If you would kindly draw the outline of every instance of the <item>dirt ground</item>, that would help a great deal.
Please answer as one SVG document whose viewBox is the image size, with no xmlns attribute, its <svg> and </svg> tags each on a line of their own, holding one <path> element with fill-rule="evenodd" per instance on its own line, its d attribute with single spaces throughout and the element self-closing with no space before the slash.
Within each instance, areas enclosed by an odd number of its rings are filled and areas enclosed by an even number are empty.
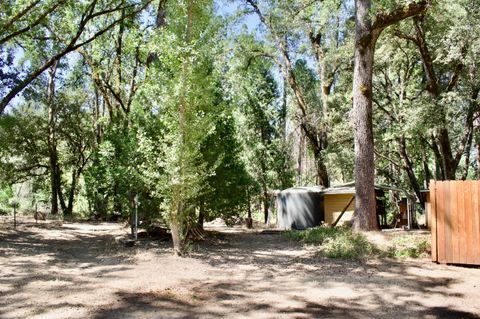
<svg viewBox="0 0 480 319">
<path fill-rule="evenodd" d="M 119 224 L 53 223 L 27 224 L 25 219 L 15 232 L 10 225 L 0 223 L 0 318 L 278 318 L 478 318 L 480 314 L 480 269 L 438 265 L 426 259 L 414 260 L 371 260 L 364 262 L 326 259 L 315 254 L 314 248 L 289 241 L 279 234 L 266 234 L 256 231 L 220 227 L 207 240 L 192 246 L 188 257 L 176 258 L 171 255 L 170 242 L 143 240 L 135 247 L 129 248 L 115 241 L 115 237 L 125 234 L 128 230 Z"/>
</svg>

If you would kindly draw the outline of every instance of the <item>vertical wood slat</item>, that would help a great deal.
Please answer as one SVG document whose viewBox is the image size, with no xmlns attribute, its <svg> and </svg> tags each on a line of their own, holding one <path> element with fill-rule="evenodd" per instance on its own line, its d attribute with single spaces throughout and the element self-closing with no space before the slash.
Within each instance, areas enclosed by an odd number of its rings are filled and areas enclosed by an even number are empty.
<svg viewBox="0 0 480 319">
<path fill-rule="evenodd" d="M 473 234 L 472 239 L 475 244 L 473 247 L 473 255 L 474 264 L 480 264 L 480 198 L 479 200 L 480 192 L 480 183 L 476 182 L 471 182 L 473 183 L 472 188 L 472 224 Z"/>
<path fill-rule="evenodd" d="M 453 228 L 452 237 L 452 241 L 454 254 L 453 258 L 448 262 L 453 263 L 456 261 L 460 262 L 463 258 L 461 245 L 462 239 L 462 229 L 464 226 L 463 214 L 464 210 L 463 205 L 463 191 L 462 187 L 461 182 L 456 181 L 451 183 L 455 190 L 456 203 L 452 202 L 450 214 L 452 215 L 452 230 Z"/>
<path fill-rule="evenodd" d="M 465 241 L 463 246 L 465 255 L 465 264 L 474 264 L 474 255 L 473 251 L 475 244 L 473 240 L 474 231 L 473 226 L 473 208 L 472 191 L 473 183 L 470 181 L 467 182 L 464 182 L 465 187 L 464 196 L 464 205 L 465 209 L 464 213 L 465 219 Z"/>
<path fill-rule="evenodd" d="M 460 244 L 460 263 L 464 264 L 468 264 L 467 251 L 467 245 L 468 245 L 467 241 L 468 233 L 472 232 L 468 227 L 468 222 L 471 218 L 471 209 L 469 209 L 472 205 L 471 201 L 467 202 L 467 198 L 466 198 L 468 190 L 468 186 L 466 182 L 462 181 L 461 180 L 460 185 L 462 185 L 462 195 L 461 193 L 462 202 L 458 210 L 458 214 L 460 217 L 461 221 L 459 229 L 460 233 L 459 232 Z"/>
<path fill-rule="evenodd" d="M 438 258 L 438 262 L 442 263 L 446 263 L 445 250 L 445 211 L 444 188 L 444 182 L 437 182 L 436 194 L 437 196 L 437 220 L 438 218 L 437 227 L 437 244 Z"/>
<path fill-rule="evenodd" d="M 438 262 L 437 243 L 437 215 L 436 210 L 437 212 L 436 201 L 436 182 L 435 180 L 431 180 L 429 184 L 430 188 L 430 195 L 429 195 L 431 203 L 430 206 L 430 210 L 429 212 L 430 216 L 429 221 L 431 229 L 431 241 L 432 261 L 434 262 Z"/>
<path fill-rule="evenodd" d="M 456 216 L 455 212 L 458 205 L 457 190 L 456 183 L 444 182 L 445 214 L 445 247 L 446 263 L 450 263 L 458 257 L 458 248 L 457 241 L 458 237 L 454 235 L 455 227 L 457 223 Z"/>
<path fill-rule="evenodd" d="M 474 264 L 480 265 L 480 199 L 479 201 L 480 195 L 480 184 L 477 180 L 477 182 L 473 182 L 473 198 L 472 202 L 473 206 L 473 226 L 474 234 L 473 238 L 474 244 L 473 248 L 474 256 L 473 261 L 474 259 Z"/>
</svg>

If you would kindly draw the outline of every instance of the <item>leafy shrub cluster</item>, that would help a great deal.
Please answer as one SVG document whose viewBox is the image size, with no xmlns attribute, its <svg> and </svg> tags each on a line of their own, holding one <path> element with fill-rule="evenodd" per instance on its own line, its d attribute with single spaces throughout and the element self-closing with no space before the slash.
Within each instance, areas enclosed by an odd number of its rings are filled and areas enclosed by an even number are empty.
<svg viewBox="0 0 480 319">
<path fill-rule="evenodd" d="M 398 258 L 415 258 L 428 257 L 431 252 L 431 248 L 430 241 L 426 238 L 417 237 L 411 236 L 397 236 L 392 239 L 392 245 L 388 249 L 386 253 L 387 257 Z"/>
<path fill-rule="evenodd" d="M 379 257 L 402 258 L 414 258 L 427 257 L 430 253 L 430 243 L 427 236 L 420 237 L 408 235 L 402 235 L 393 237 L 385 249 L 380 249 L 375 245 L 370 242 L 364 234 L 355 232 L 349 228 L 343 227 L 334 228 L 325 226 L 321 226 L 301 231 L 294 230 L 286 232 L 285 235 L 288 239 L 300 241 L 307 244 L 312 244 L 318 246 L 321 255 L 331 258 L 354 259 L 362 259 L 375 256 Z"/>
<path fill-rule="evenodd" d="M 374 254 L 377 250 L 375 246 L 371 244 L 363 234 L 354 232 L 350 229 L 345 227 L 335 228 L 324 226 L 308 229 L 304 231 L 290 231 L 286 233 L 287 237 L 294 240 L 298 240 L 308 244 L 312 244 L 319 245 L 321 255 L 331 258 L 361 259 Z"/>
</svg>

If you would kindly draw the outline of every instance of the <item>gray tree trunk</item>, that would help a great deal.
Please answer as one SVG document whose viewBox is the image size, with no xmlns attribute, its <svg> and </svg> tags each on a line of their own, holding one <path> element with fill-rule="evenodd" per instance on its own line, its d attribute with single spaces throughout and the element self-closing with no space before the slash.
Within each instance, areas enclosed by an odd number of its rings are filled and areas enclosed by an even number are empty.
<svg viewBox="0 0 480 319">
<path fill-rule="evenodd" d="M 356 26 L 355 49 L 355 62 L 353 84 L 353 105 L 355 152 L 355 178 L 356 186 L 355 203 L 354 226 L 355 230 L 374 230 L 378 229 L 376 214 L 376 207 L 374 183 L 375 179 L 374 158 L 374 148 L 372 114 L 372 75 L 376 37 L 378 36 L 372 29 L 370 18 L 370 14 L 371 0 L 356 0 Z"/>
</svg>

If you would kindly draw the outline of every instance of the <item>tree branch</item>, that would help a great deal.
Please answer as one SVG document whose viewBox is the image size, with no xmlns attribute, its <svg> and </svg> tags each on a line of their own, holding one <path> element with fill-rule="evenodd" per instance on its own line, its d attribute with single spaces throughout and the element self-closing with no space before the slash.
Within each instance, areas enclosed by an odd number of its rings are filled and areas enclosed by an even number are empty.
<svg viewBox="0 0 480 319">
<path fill-rule="evenodd" d="M 372 27 L 377 30 L 381 30 L 389 26 L 399 22 L 405 19 L 425 12 L 431 4 L 431 0 L 422 0 L 417 2 L 412 2 L 404 6 L 399 7 L 388 13 L 378 13 Z"/>
<path fill-rule="evenodd" d="M 29 85 L 34 80 L 58 60 L 67 54 L 93 41 L 111 29 L 124 19 L 133 16 L 146 8 L 153 0 L 147 0 L 144 4 L 137 9 L 114 21 L 101 30 L 92 35 L 90 38 L 80 43 L 76 44 L 77 41 L 85 29 L 86 24 L 92 19 L 92 16 L 99 16 L 93 13 L 95 1 L 92 2 L 92 4 L 82 16 L 79 26 L 79 29 L 67 46 L 61 51 L 52 57 L 46 62 L 34 71 L 30 73 L 27 77 L 10 90 L 8 94 L 0 100 L 0 114 L 2 114 L 4 110 L 14 97 Z M 105 10 L 106 14 L 112 10 Z"/>
<path fill-rule="evenodd" d="M 385 155 L 381 154 L 378 150 L 374 149 L 374 154 L 386 160 L 398 168 L 403 168 L 403 165 L 402 165 L 393 159 Z"/>
<path fill-rule="evenodd" d="M 42 0 L 37 0 L 35 1 L 34 1 L 22 10 L 20 11 L 8 21 L 3 24 L 2 28 L 5 31 L 11 27 L 14 23 L 20 19 L 26 14 Z"/>
<path fill-rule="evenodd" d="M 8 35 L 1 39 L 0 40 L 0 46 L 11 39 L 31 30 L 33 28 L 39 24 L 46 16 L 50 14 L 57 9 L 57 7 L 66 2 L 66 0 L 61 0 L 63 1 L 54 2 L 54 5 L 48 9 L 42 14 L 33 22 L 27 26 Z"/>
</svg>

